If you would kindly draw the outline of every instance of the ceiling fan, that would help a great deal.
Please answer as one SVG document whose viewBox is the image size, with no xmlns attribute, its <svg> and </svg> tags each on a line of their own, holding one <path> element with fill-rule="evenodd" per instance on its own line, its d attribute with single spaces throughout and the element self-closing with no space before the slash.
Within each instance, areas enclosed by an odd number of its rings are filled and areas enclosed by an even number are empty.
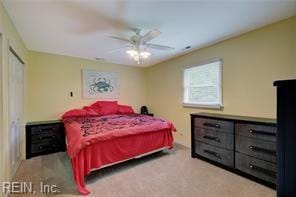
<svg viewBox="0 0 296 197">
<path fill-rule="evenodd" d="M 109 52 L 113 52 L 124 49 L 127 49 L 126 53 L 131 57 L 133 58 L 133 60 L 140 64 L 141 59 L 147 59 L 151 54 L 147 49 L 165 50 L 166 51 L 170 50 L 174 50 L 174 48 L 168 46 L 156 44 L 148 43 L 149 42 L 153 39 L 159 36 L 161 33 L 159 30 L 155 29 L 150 31 L 143 35 L 141 35 L 141 30 L 137 28 L 131 28 L 135 33 L 136 34 L 132 36 L 128 39 L 114 36 L 110 36 L 111 38 L 119 40 L 128 43 L 128 45 L 111 51 Z"/>
</svg>

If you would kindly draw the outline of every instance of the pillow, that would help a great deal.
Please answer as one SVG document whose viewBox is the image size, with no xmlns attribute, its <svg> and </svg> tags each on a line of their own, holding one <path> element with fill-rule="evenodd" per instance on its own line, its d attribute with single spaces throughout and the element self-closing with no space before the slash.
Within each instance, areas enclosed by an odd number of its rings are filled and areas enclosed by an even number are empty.
<svg viewBox="0 0 296 197">
<path fill-rule="evenodd" d="M 90 106 L 90 107 L 101 115 L 109 115 L 116 114 L 118 110 L 118 105 L 117 101 L 98 101 L 96 102 Z"/>
<path fill-rule="evenodd" d="M 88 106 L 84 106 L 86 107 L 82 107 L 84 108 L 82 109 L 86 111 L 86 115 L 89 116 L 97 116 L 101 115 L 101 114 L 97 112 L 97 111 L 92 108 Z"/>
<path fill-rule="evenodd" d="M 81 117 L 86 116 L 87 113 L 86 110 L 80 109 L 74 109 L 70 110 L 66 112 L 62 115 L 62 119 L 66 118 L 75 117 Z"/>
<path fill-rule="evenodd" d="M 93 104 L 89 106 L 86 106 L 82 109 L 93 109 L 91 110 L 95 111 L 100 114 L 100 106 L 98 102 L 97 102 L 93 103 Z"/>
<path fill-rule="evenodd" d="M 123 105 L 118 105 L 118 114 L 134 114 L 135 113 L 132 107 L 131 106 Z"/>
</svg>

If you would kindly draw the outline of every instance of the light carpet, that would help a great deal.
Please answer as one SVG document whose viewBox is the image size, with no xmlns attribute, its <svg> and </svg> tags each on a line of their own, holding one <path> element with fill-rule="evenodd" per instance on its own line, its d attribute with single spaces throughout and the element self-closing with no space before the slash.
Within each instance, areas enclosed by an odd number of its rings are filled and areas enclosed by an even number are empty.
<svg viewBox="0 0 296 197">
<path fill-rule="evenodd" d="M 93 192 L 88 196 L 113 197 L 209 197 L 276 197 L 276 191 L 220 168 L 198 159 L 192 159 L 190 155 L 190 149 L 179 144 L 175 144 L 174 148 L 169 151 L 156 153 L 139 159 L 132 160 L 93 172 L 86 178 L 87 187 Z M 76 190 L 74 182 L 69 158 L 67 154 L 63 152 L 33 158 L 22 162 L 14 178 L 15 181 L 31 181 L 37 193 L 33 194 L 20 195 L 24 196 L 80 196 Z M 49 184 L 54 184 L 59 187 L 60 193 L 52 194 L 43 194 L 38 192 L 40 183 Z M 10 196 L 20 196 L 15 194 Z"/>
</svg>

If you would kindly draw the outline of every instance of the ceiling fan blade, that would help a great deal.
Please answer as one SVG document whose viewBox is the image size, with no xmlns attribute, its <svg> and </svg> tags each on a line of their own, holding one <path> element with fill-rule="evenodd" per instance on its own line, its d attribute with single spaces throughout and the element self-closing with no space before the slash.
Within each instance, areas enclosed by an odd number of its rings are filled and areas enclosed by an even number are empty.
<svg viewBox="0 0 296 197">
<path fill-rule="evenodd" d="M 111 53 L 112 53 L 125 49 L 132 47 L 128 45 L 126 46 L 120 47 L 107 52 L 108 54 Z"/>
<path fill-rule="evenodd" d="M 122 41 L 127 42 L 131 44 L 133 44 L 129 39 L 117 37 L 115 36 L 108 36 L 111 38 L 116 39 Z"/>
<path fill-rule="evenodd" d="M 84 34 L 90 33 L 99 32 L 112 29 L 119 30 L 129 30 L 130 24 L 126 21 L 122 19 L 122 15 L 126 9 L 126 3 L 123 1 L 118 1 L 118 6 L 114 7 L 114 13 L 118 13 L 112 17 L 110 15 L 106 14 L 105 10 L 100 9 L 100 7 L 96 6 L 87 5 L 82 1 L 71 1 L 54 1 L 52 5 L 55 5 L 59 12 L 60 12 L 68 18 L 74 22 L 70 30 L 75 33 Z"/>
<path fill-rule="evenodd" d="M 145 46 L 148 48 L 160 50 L 174 50 L 174 48 L 172 47 L 162 45 L 154 44 L 146 44 Z"/>
<path fill-rule="evenodd" d="M 161 32 L 159 30 L 155 29 L 153 30 L 152 30 L 147 33 L 143 36 L 141 36 L 141 43 L 143 43 L 143 44 L 150 41 L 151 40 L 155 38 L 161 34 Z"/>
</svg>

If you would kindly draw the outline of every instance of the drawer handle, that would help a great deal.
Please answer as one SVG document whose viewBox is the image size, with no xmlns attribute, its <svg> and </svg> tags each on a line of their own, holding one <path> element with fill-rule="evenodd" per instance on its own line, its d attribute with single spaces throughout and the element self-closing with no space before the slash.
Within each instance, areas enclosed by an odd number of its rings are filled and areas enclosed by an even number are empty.
<svg viewBox="0 0 296 197">
<path fill-rule="evenodd" d="M 51 131 L 56 129 L 54 128 L 46 128 L 44 129 L 39 129 L 40 132 L 47 131 Z"/>
<path fill-rule="evenodd" d="M 257 166 L 253 164 L 249 164 L 249 168 L 255 171 L 257 171 L 272 177 L 275 178 L 276 178 L 277 174 L 277 173 L 271 170 L 265 169 L 261 167 Z"/>
<path fill-rule="evenodd" d="M 42 150 L 44 148 L 41 146 L 39 146 L 39 150 Z"/>
<path fill-rule="evenodd" d="M 248 149 L 251 149 L 253 151 L 260 152 L 276 156 L 276 151 L 275 150 L 271 150 L 259 147 L 258 147 L 252 145 L 248 147 L 250 148 Z"/>
<path fill-rule="evenodd" d="M 272 136 L 276 136 L 276 133 L 270 132 L 259 130 L 250 129 L 249 132 L 249 133 L 254 134 L 261 135 Z"/>
<path fill-rule="evenodd" d="M 220 138 L 216 137 L 208 136 L 204 135 L 206 136 L 203 136 L 204 139 L 213 140 L 213 141 L 220 142 Z"/>
<path fill-rule="evenodd" d="M 56 136 L 54 135 L 50 136 L 42 137 L 37 138 L 40 140 L 47 139 L 56 138 Z"/>
<path fill-rule="evenodd" d="M 221 159 L 221 157 L 219 153 L 213 151 L 207 150 L 205 148 L 204 153 L 206 153 L 210 155 L 214 156 L 220 159 Z"/>
<path fill-rule="evenodd" d="M 221 128 L 220 124 L 208 123 L 203 123 L 203 126 L 212 127 L 217 128 Z"/>
</svg>

